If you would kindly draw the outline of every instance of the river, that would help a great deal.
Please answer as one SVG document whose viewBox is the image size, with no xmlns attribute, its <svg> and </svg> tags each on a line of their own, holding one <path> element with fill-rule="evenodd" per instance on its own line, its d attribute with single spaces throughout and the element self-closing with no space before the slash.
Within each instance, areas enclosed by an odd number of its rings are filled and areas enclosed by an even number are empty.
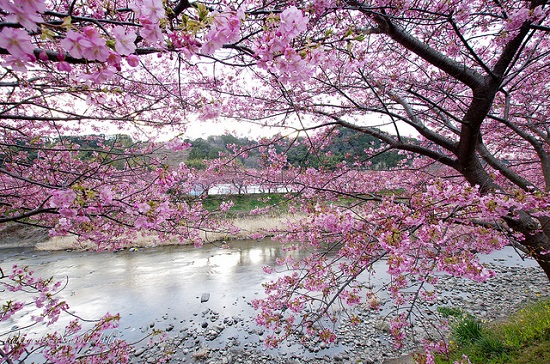
<svg viewBox="0 0 550 364">
<path fill-rule="evenodd" d="M 209 320 L 211 312 L 219 313 L 219 323 L 225 318 L 238 318 L 241 325 L 228 326 L 211 344 L 222 346 L 225 340 L 238 337 L 241 342 L 260 341 L 264 333 L 254 322 L 254 311 L 249 304 L 250 300 L 263 296 L 261 284 L 273 278 L 262 271 L 263 265 L 274 265 L 277 258 L 283 257 L 285 253 L 277 243 L 267 240 L 263 241 L 240 241 L 232 243 L 230 247 L 222 245 L 208 245 L 198 249 L 188 246 L 169 246 L 141 249 L 136 251 L 102 252 L 55 251 L 49 252 L 34 251 L 27 249 L 0 249 L 0 266 L 5 269 L 12 264 L 28 265 L 40 275 L 69 280 L 67 286 L 61 294 L 68 302 L 73 312 L 86 319 L 100 318 L 105 312 L 118 312 L 122 315 L 119 335 L 131 341 L 140 339 L 145 329 L 152 326 L 157 329 L 175 328 L 174 332 L 184 327 L 200 330 L 203 323 L 214 324 Z M 483 261 L 516 266 L 534 266 L 534 262 L 521 260 L 510 247 L 482 258 Z M 28 319 L 20 319 L 0 325 L 1 332 L 10 327 L 21 327 L 28 323 Z M 384 267 L 378 265 L 375 286 L 387 280 Z M 277 352 L 298 350 L 293 346 L 283 346 Z M 341 351 L 339 346 L 324 350 L 330 353 Z M 204 294 L 209 294 L 208 302 L 200 302 Z"/>
</svg>

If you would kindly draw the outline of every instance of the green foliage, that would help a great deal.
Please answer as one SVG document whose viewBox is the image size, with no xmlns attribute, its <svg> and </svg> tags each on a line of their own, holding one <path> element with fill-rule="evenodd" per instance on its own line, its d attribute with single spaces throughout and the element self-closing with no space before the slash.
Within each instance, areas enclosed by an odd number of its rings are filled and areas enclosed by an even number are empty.
<svg viewBox="0 0 550 364">
<path fill-rule="evenodd" d="M 192 147 L 189 154 L 188 158 L 191 160 L 215 159 L 219 157 L 219 153 L 227 150 L 212 145 L 202 138 L 198 138 L 192 142 Z"/>
<path fill-rule="evenodd" d="M 550 363 L 550 340 L 546 339 L 546 340 L 523 348 L 520 355 L 514 359 L 514 364 L 546 364 Z"/>
<path fill-rule="evenodd" d="M 440 356 L 436 358 L 436 363 L 445 364 L 459 362 L 463 354 L 467 355 L 472 363 L 505 364 L 545 364 L 550 363 L 550 299 L 546 298 L 522 309 L 503 322 L 497 322 L 483 326 L 480 321 L 470 315 L 465 315 L 458 309 L 441 307 L 437 310 L 444 316 L 457 318 L 455 323 L 451 325 L 452 331 L 451 352 L 448 357 Z"/>
<path fill-rule="evenodd" d="M 479 349 L 482 354 L 483 352 L 485 356 L 492 358 L 498 358 L 499 356 L 503 356 L 507 353 L 507 348 L 502 341 L 495 337 L 490 333 L 484 333 L 482 336 L 480 332 L 480 337 L 476 340 L 476 345 Z"/>
<path fill-rule="evenodd" d="M 463 309 L 444 306 L 437 307 L 437 311 L 444 317 L 459 317 L 463 315 L 464 313 Z"/>
<path fill-rule="evenodd" d="M 102 134 L 96 135 L 70 136 L 69 135 L 51 139 L 46 137 L 37 138 L 28 142 L 23 140 L 17 141 L 15 145 L 8 145 L 5 149 L 0 151 L 0 166 L 10 162 L 13 156 L 21 152 L 26 153 L 27 162 L 32 163 L 38 156 L 38 149 L 48 150 L 48 148 L 62 148 L 68 151 L 76 151 L 79 159 L 85 161 L 96 161 L 102 164 L 109 164 L 119 169 L 123 169 L 127 167 L 127 163 L 132 163 L 132 160 L 123 155 L 126 149 L 136 145 L 130 136 L 122 134 L 113 135 L 108 137 Z"/>
<path fill-rule="evenodd" d="M 191 144 L 191 148 L 188 156 L 188 160 L 195 160 L 199 161 L 210 160 L 219 158 L 220 154 L 232 154 L 231 146 L 249 147 L 251 151 L 247 157 L 238 159 L 241 163 L 247 167 L 257 167 L 257 153 L 254 149 L 258 142 L 245 138 L 238 138 L 232 135 L 226 134 L 225 135 L 213 136 L 209 136 L 206 140 L 201 138 L 193 140 L 185 140 Z M 187 163 L 186 163 L 187 166 L 192 166 Z"/>
<path fill-rule="evenodd" d="M 482 335 L 482 325 L 480 321 L 474 317 L 470 315 L 466 314 L 459 318 L 453 326 L 453 335 L 458 342 L 462 344 L 472 343 L 481 339 Z"/>
<path fill-rule="evenodd" d="M 287 155 L 287 159 L 290 164 L 306 167 L 333 169 L 340 163 L 345 162 L 349 165 L 353 165 L 356 162 L 363 163 L 370 162 L 371 168 L 388 168 L 396 166 L 406 158 L 394 150 L 385 150 L 384 145 L 380 140 L 367 134 L 357 132 L 357 131 L 341 127 L 343 128 L 336 128 L 327 137 L 326 145 L 319 149 L 316 145 L 310 145 L 309 140 L 301 137 L 289 142 L 288 146 L 280 146 L 279 151 L 285 150 Z"/>
<path fill-rule="evenodd" d="M 185 165 L 189 168 L 192 168 L 200 170 L 202 170 L 206 169 L 206 165 L 203 159 L 188 159 L 185 161 Z"/>
<path fill-rule="evenodd" d="M 25 160 L 27 163 L 31 163 L 38 157 L 38 153 L 36 148 L 43 147 L 43 142 L 34 142 L 29 143 L 23 139 L 16 141 L 14 145 L 3 145 L 0 149 L 0 167 L 5 167 L 6 164 L 9 163 L 21 153 L 25 153 Z"/>
<path fill-rule="evenodd" d="M 506 345 L 514 347 L 519 347 L 527 342 L 535 340 L 550 340 L 550 299 L 541 301 L 534 305 L 523 308 L 514 315 L 510 321 L 500 326 L 500 330 Z"/>
<path fill-rule="evenodd" d="M 276 206 L 279 211 L 287 206 L 288 194 L 280 193 L 259 193 L 257 194 L 243 194 L 221 195 L 211 195 L 206 197 L 203 201 L 203 207 L 210 211 L 214 211 L 217 210 L 222 202 L 233 202 L 234 205 L 230 208 L 229 213 L 240 213 L 245 212 L 247 213 L 256 208 L 262 208 Z"/>
<path fill-rule="evenodd" d="M 286 154 L 287 160 L 291 165 L 297 166 L 328 169 L 336 169 L 339 163 L 346 162 L 349 166 L 356 162 L 370 162 L 373 168 L 385 168 L 397 166 L 405 157 L 394 150 L 380 151 L 383 147 L 382 142 L 374 137 L 345 128 L 337 128 L 327 138 L 327 143 L 322 147 L 310 144 L 308 139 L 301 137 L 293 139 L 282 139 L 275 145 L 277 152 Z M 226 134 L 217 136 L 209 136 L 206 140 L 201 138 L 193 140 L 188 140 L 192 146 L 188 158 L 190 160 L 209 160 L 218 158 L 221 153 L 229 154 L 233 151 L 228 146 L 234 145 L 248 148 L 248 157 L 239 159 L 245 167 L 258 168 L 258 152 L 256 148 L 259 142 L 245 138 L 239 138 L 232 135 Z"/>
<path fill-rule="evenodd" d="M 103 164 L 111 164 L 116 168 L 121 170 L 127 167 L 127 163 L 133 162 L 121 156 L 127 148 L 135 146 L 135 143 L 130 136 L 123 134 L 118 134 L 107 137 L 102 134 L 98 135 L 72 136 L 64 136 L 51 142 L 54 146 L 60 144 L 65 146 L 78 145 L 79 149 L 78 155 L 79 159 L 87 161 L 98 161 Z M 106 150 L 110 153 L 105 153 Z"/>
</svg>

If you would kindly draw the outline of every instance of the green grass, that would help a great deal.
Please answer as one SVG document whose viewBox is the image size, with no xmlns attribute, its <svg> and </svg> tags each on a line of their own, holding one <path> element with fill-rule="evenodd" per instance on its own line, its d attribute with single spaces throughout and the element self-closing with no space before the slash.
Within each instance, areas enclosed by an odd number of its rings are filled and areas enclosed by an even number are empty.
<svg viewBox="0 0 550 364">
<path fill-rule="evenodd" d="M 285 211 L 288 206 L 288 194 L 280 193 L 259 193 L 257 194 L 244 194 L 222 195 L 211 195 L 206 197 L 203 201 L 203 206 L 209 211 L 213 211 L 217 210 L 222 202 L 227 202 L 231 201 L 234 205 L 230 208 L 229 213 L 233 213 L 248 212 L 256 208 L 263 208 L 272 206 L 276 207 L 279 211 Z"/>
<path fill-rule="evenodd" d="M 455 317 L 454 322 L 451 326 L 452 332 L 450 347 L 451 351 L 448 356 L 440 356 L 435 359 L 437 364 L 448 364 L 461 361 L 463 354 L 467 355 L 472 363 L 505 364 L 550 364 L 550 299 L 546 298 L 526 307 L 509 317 L 506 321 L 492 323 L 484 325 L 477 319 L 454 308 L 440 308 L 439 311 L 442 315 Z"/>
<path fill-rule="evenodd" d="M 454 317 L 458 318 L 463 315 L 464 315 L 464 311 L 462 309 L 458 308 L 443 306 L 441 306 L 437 308 L 437 310 L 442 316 L 447 318 L 450 317 Z"/>
<path fill-rule="evenodd" d="M 228 212 L 231 214 L 247 213 L 256 208 L 275 207 L 280 212 L 284 212 L 288 211 L 288 207 L 293 196 L 298 194 L 286 193 L 257 193 L 253 194 L 238 194 L 216 195 L 208 195 L 202 202 L 204 207 L 209 211 L 215 211 L 219 209 L 221 203 L 232 201 L 234 205 Z M 359 202 L 357 198 L 341 196 L 332 202 L 338 205 L 350 207 Z M 398 195 L 402 193 L 401 190 L 383 190 L 378 193 L 381 195 L 389 195 L 393 194 Z M 308 203 L 315 203 L 314 199 L 310 199 Z M 363 196 L 369 199 L 370 196 Z"/>
<path fill-rule="evenodd" d="M 464 315 L 458 319 L 456 323 L 453 328 L 453 336 L 455 337 L 456 341 L 462 344 L 468 344 L 473 343 L 482 339 L 483 337 L 483 329 L 481 321 L 470 315 Z"/>
</svg>

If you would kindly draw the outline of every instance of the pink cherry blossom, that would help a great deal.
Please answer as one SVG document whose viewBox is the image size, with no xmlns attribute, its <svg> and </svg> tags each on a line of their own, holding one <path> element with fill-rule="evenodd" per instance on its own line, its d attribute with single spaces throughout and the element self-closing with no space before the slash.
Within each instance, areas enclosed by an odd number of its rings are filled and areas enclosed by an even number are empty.
<svg viewBox="0 0 550 364">
<path fill-rule="evenodd" d="M 34 47 L 30 40 L 32 40 L 30 36 L 25 30 L 5 27 L 0 31 L 0 47 L 5 49 L 14 57 L 23 60 L 28 60 L 28 56 L 33 54 Z"/>
<path fill-rule="evenodd" d="M 165 12 L 162 0 L 136 0 L 131 4 L 130 8 L 134 10 L 138 15 L 142 17 L 147 18 L 153 23 L 159 23 L 157 22 L 165 16 Z"/>
<path fill-rule="evenodd" d="M 100 35 L 98 31 L 95 27 L 88 26 L 88 27 L 83 28 L 83 35 L 87 43 L 83 46 L 81 51 L 84 58 L 91 60 L 96 60 L 101 62 L 105 62 L 108 58 L 110 53 L 109 49 L 106 45 L 106 41 Z"/>
<path fill-rule="evenodd" d="M 206 120 L 215 118 L 220 115 L 219 107 L 218 109 L 219 104 L 215 102 L 213 103 L 208 103 L 204 105 L 203 106 L 201 110 L 201 116 L 200 116 L 202 120 Z"/>
<path fill-rule="evenodd" d="M 191 144 L 182 140 L 179 138 L 174 138 L 170 140 L 170 141 L 166 143 L 166 147 L 173 151 L 179 151 L 187 149 L 191 147 Z"/>
<path fill-rule="evenodd" d="M 83 58 L 83 53 L 82 55 L 83 50 L 91 46 L 90 42 L 80 33 L 72 30 L 69 30 L 66 35 L 66 37 L 59 43 L 72 57 L 77 58 Z"/>
<path fill-rule="evenodd" d="M 153 22 L 150 18 L 144 17 L 140 17 L 140 21 L 143 27 L 140 31 L 140 35 L 145 39 L 148 44 L 152 45 L 160 43 L 163 41 L 164 34 L 163 34 L 162 30 L 157 23 Z"/>
<path fill-rule="evenodd" d="M 511 30 L 515 30 L 522 26 L 525 21 L 529 18 L 530 14 L 530 10 L 527 8 L 523 8 L 516 11 L 512 14 L 510 16 L 506 25 L 506 30 L 510 31 Z"/>
<path fill-rule="evenodd" d="M 62 61 L 58 63 L 57 66 L 56 66 L 59 71 L 66 72 L 71 72 L 72 68 L 72 67 L 69 63 Z"/>
<path fill-rule="evenodd" d="M 130 55 L 126 57 L 125 58 L 129 66 L 130 65 L 132 67 L 137 67 L 139 64 L 139 57 L 135 55 Z"/>
<path fill-rule="evenodd" d="M 121 70 L 121 64 L 122 58 L 119 54 L 112 51 L 109 51 L 109 55 L 106 61 L 109 65 L 114 67 L 115 68 L 119 71 Z"/>
<path fill-rule="evenodd" d="M 6 20 L 10 22 L 19 23 L 28 30 L 36 30 L 38 26 L 37 24 L 43 21 L 42 17 L 38 13 L 44 12 L 47 8 L 43 0 L 23 0 L 12 3 L 6 0 L 2 2 L 1 8 L 11 14 L 6 17 Z"/>
<path fill-rule="evenodd" d="M 212 54 L 217 50 L 221 48 L 223 44 L 227 44 L 235 42 L 240 38 L 240 28 L 242 13 L 215 13 L 210 30 L 205 37 L 206 41 L 203 45 L 202 52 L 206 54 Z"/>
<path fill-rule="evenodd" d="M 106 62 L 110 54 L 110 51 L 106 44 L 106 41 L 100 35 L 96 28 L 90 26 L 82 28 L 82 32 L 68 31 L 66 37 L 61 41 L 61 45 L 67 50 L 72 57 L 79 58 L 85 58 L 89 60 L 96 60 L 102 62 Z"/>
<path fill-rule="evenodd" d="M 37 22 L 38 23 L 42 22 L 43 20 L 41 16 L 35 13 L 30 13 L 25 9 L 19 6 L 13 6 L 11 10 L 12 14 L 8 15 L 5 19 L 10 22 L 19 23 L 27 29 L 32 30 L 36 30 L 38 26 Z"/>
<path fill-rule="evenodd" d="M 112 34 L 116 41 L 116 49 L 119 55 L 126 56 L 132 54 L 136 48 L 135 41 L 138 36 L 134 33 L 127 33 L 125 28 L 121 26 L 117 26 L 113 28 Z"/>
<path fill-rule="evenodd" d="M 50 204 L 53 207 L 65 208 L 70 207 L 77 197 L 75 192 L 71 189 L 65 189 L 63 190 L 58 190 L 53 192 L 51 197 Z"/>
<path fill-rule="evenodd" d="M 107 66 L 100 69 L 94 72 L 81 75 L 83 79 L 91 82 L 95 84 L 99 84 L 103 83 L 108 80 L 112 79 L 116 74 L 117 70 L 115 67 L 111 66 Z"/>
<path fill-rule="evenodd" d="M 45 12 L 48 8 L 44 0 L 16 0 L 12 6 L 17 6 L 23 8 L 26 12 L 31 13 L 41 13 Z M 2 0 L 2 7 L 5 9 L 11 9 L 9 0 Z"/>
<path fill-rule="evenodd" d="M 100 201 L 101 199 L 104 204 L 110 204 L 112 203 L 114 198 L 114 194 L 111 188 L 107 186 L 101 190 L 100 197 Z"/>
<path fill-rule="evenodd" d="M 151 18 L 153 20 L 157 20 L 163 18 L 165 14 L 164 6 L 162 0 L 143 0 L 143 5 L 142 9 L 146 10 L 145 11 L 145 14 Z"/>
<path fill-rule="evenodd" d="M 28 62 L 25 61 L 21 59 L 10 55 L 4 58 L 4 62 L 2 64 L 6 67 L 10 67 L 13 71 L 22 72 L 24 73 L 28 71 L 27 66 Z"/>
<path fill-rule="evenodd" d="M 291 39 L 295 37 L 306 30 L 308 22 L 308 18 L 303 15 L 302 11 L 293 6 L 287 8 L 281 13 L 280 18 L 280 24 L 279 31 L 286 37 Z"/>
<path fill-rule="evenodd" d="M 46 50 L 45 52 L 44 50 L 39 53 L 39 57 L 38 58 L 42 61 L 48 61 L 49 59 L 48 54 L 47 56 Z"/>
</svg>

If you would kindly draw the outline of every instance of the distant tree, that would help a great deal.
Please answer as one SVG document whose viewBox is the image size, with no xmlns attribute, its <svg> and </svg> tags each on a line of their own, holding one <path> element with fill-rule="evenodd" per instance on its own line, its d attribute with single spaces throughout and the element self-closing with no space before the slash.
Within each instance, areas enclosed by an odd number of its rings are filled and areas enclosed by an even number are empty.
<svg viewBox="0 0 550 364">
<path fill-rule="evenodd" d="M 380 168 L 385 169 L 399 166 L 406 157 L 397 151 L 387 147 L 378 139 L 370 135 L 362 133 L 358 133 L 350 129 L 339 127 L 328 130 L 326 135 L 327 141 L 322 148 L 318 148 L 305 137 L 301 137 L 293 139 L 289 139 L 282 145 L 277 146 L 279 151 L 285 150 L 289 163 L 309 167 L 318 168 L 322 166 L 325 168 L 337 168 L 338 164 L 344 161 L 350 165 L 357 163 L 361 164 L 361 168 L 375 169 Z"/>
<path fill-rule="evenodd" d="M 199 138 L 191 142 L 191 149 L 188 158 L 192 160 L 211 159 L 215 159 L 220 157 L 219 153 L 224 151 L 224 149 L 218 147 L 211 144 L 209 140 L 205 140 L 201 138 Z"/>
</svg>

